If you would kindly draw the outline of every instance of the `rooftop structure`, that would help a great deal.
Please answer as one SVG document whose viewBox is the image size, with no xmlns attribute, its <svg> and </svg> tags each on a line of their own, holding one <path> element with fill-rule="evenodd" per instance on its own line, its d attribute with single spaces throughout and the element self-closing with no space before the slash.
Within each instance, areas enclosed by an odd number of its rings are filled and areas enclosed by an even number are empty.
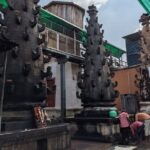
<svg viewBox="0 0 150 150">
<path fill-rule="evenodd" d="M 53 1 L 44 6 L 44 9 L 46 9 L 53 5 L 59 4 L 63 5 L 66 4 L 64 5 L 69 5 L 70 6 L 71 5 L 76 7 L 80 9 L 85 13 L 85 9 L 76 4 L 72 2 L 56 1 Z"/>
<path fill-rule="evenodd" d="M 64 19 L 73 24 L 80 27 L 81 28 L 83 28 L 83 22 L 85 21 L 83 21 L 85 13 L 85 10 L 83 8 L 76 4 L 72 2 L 55 1 L 54 1 L 51 2 L 45 6 L 44 5 L 44 9 L 48 10 L 49 11 L 63 19 Z"/>
<path fill-rule="evenodd" d="M 139 58 L 140 56 L 140 49 L 141 51 L 140 44 L 140 36 L 138 32 L 131 34 L 123 37 L 126 41 L 127 56 L 127 60 L 128 66 L 132 66 L 140 64 Z"/>
</svg>

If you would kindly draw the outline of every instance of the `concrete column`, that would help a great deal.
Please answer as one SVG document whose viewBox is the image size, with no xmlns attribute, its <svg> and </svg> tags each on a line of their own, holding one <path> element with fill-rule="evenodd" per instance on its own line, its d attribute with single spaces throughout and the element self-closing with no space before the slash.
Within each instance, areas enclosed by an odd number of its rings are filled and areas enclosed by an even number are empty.
<svg viewBox="0 0 150 150">
<path fill-rule="evenodd" d="M 76 46 L 77 48 L 76 43 L 76 31 L 74 29 L 74 54 L 77 55 L 77 51 Z"/>
<path fill-rule="evenodd" d="M 65 63 L 67 62 L 67 58 L 60 58 L 58 61 L 58 62 L 60 65 L 60 80 L 61 86 L 60 84 L 61 88 L 61 118 L 64 123 L 64 119 L 66 118 L 66 88 L 65 73 Z"/>
</svg>

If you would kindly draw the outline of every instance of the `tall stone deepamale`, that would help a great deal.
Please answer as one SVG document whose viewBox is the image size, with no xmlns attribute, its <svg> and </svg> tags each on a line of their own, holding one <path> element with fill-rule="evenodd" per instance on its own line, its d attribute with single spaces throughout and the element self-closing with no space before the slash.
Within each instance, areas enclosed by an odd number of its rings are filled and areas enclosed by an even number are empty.
<svg viewBox="0 0 150 150">
<path fill-rule="evenodd" d="M 104 30 L 101 30 L 102 26 L 98 24 L 97 12 L 96 7 L 93 5 L 89 7 L 88 13 L 91 19 L 87 19 L 88 25 L 86 28 L 88 36 L 87 41 L 84 45 L 86 49 L 86 53 L 83 55 L 85 59 L 83 64 L 80 66 L 82 67 L 81 71 L 78 76 L 78 86 L 81 90 L 81 93 L 77 92 L 77 96 L 81 99 L 84 107 L 97 107 L 101 106 L 108 107 L 114 106 L 114 101 L 115 99 L 118 95 L 118 91 L 113 90 L 115 89 L 113 88 L 117 86 L 117 82 L 113 83 L 112 84 L 111 79 L 114 75 L 113 69 L 112 66 L 112 60 L 107 58 L 108 56 L 109 58 L 109 53 L 107 53 L 104 47 L 103 36 Z"/>
<path fill-rule="evenodd" d="M 4 115 L 6 115 L 3 119 L 7 118 L 6 121 L 10 120 L 16 121 L 21 120 L 19 121 L 25 121 L 29 116 L 30 118 L 26 122 L 31 122 L 34 120 L 28 112 L 25 111 L 29 110 L 32 111 L 33 106 L 37 104 L 41 104 L 45 100 L 46 96 L 46 85 L 43 79 L 47 76 L 51 76 L 50 68 L 48 68 L 47 72 L 43 72 L 43 68 L 44 66 L 42 48 L 44 44 L 45 40 L 45 35 L 42 33 L 45 29 L 45 25 L 38 25 L 38 16 L 40 8 L 38 4 L 39 0 L 6 0 L 7 4 L 5 8 L 1 5 L 0 10 L 3 13 L 0 16 L 1 31 L 0 33 L 2 38 L 13 42 L 18 45 L 10 51 L 8 53 L 8 58 L 6 74 L 5 94 L 4 101 Z M 16 125 L 15 129 L 26 128 L 30 127 L 29 123 L 27 127 L 24 122 L 21 122 L 21 124 L 12 122 L 12 126 Z M 0 79 L 0 86 L 1 84 L 2 79 Z M 10 127 L 12 129 L 13 131 L 13 127 Z M 3 66 L 0 66 L 2 68 L 1 71 Z"/>
<path fill-rule="evenodd" d="M 141 40 L 141 44 L 140 59 L 141 63 L 139 68 L 137 70 L 136 80 L 135 83 L 139 89 L 139 92 L 138 90 L 137 95 L 139 103 L 139 109 L 140 111 L 144 111 L 148 113 L 150 113 L 150 69 L 149 71 L 150 63 L 150 16 L 147 14 L 143 14 L 140 19 L 140 23 L 141 22 L 143 27 L 141 31 L 140 30 Z"/>
<path fill-rule="evenodd" d="M 42 82 L 42 76 L 41 76 L 43 68 L 44 63 L 43 62 L 42 45 L 45 41 L 44 37 L 40 32 L 44 31 L 44 26 L 37 25 L 38 18 L 38 14 L 41 7 L 37 5 L 39 0 L 7 0 L 8 6 L 5 10 L 2 6 L 0 10 L 4 15 L 4 20 L 1 15 L 0 22 L 4 28 L 2 33 L 3 37 L 18 44 L 8 55 L 8 61 L 7 68 L 5 98 L 4 103 L 14 105 L 14 103 L 17 105 L 25 103 L 26 104 L 34 103 L 43 101 L 46 97 L 46 93 L 44 82 Z"/>
<path fill-rule="evenodd" d="M 141 33 L 140 31 L 141 39 L 141 48 L 142 48 L 141 52 L 141 56 L 140 58 L 142 65 L 150 65 L 150 36 L 149 38 L 150 30 L 150 16 L 148 14 L 144 14 L 140 17 L 142 18 L 139 20 L 142 24 L 143 27 Z"/>
<path fill-rule="evenodd" d="M 77 81 L 78 86 L 81 90 L 77 92 L 77 96 L 81 99 L 83 107 L 82 111 L 76 114 L 75 115 L 74 119 L 76 122 L 78 129 L 74 136 L 79 139 L 95 140 L 102 141 L 110 142 L 111 140 L 115 138 L 118 133 L 119 129 L 118 120 L 111 117 L 117 117 L 117 111 L 114 102 L 116 97 L 118 96 L 119 92 L 113 89 L 117 86 L 117 82 L 112 83 L 111 79 L 114 75 L 111 56 L 104 48 L 104 44 L 107 44 L 103 40 L 103 35 L 104 31 L 101 30 L 102 26 L 98 24 L 97 12 L 95 5 L 89 6 L 89 10 L 87 11 L 91 19 L 87 19 L 88 25 L 86 28 L 87 30 L 87 43 L 84 44 L 86 51 L 83 55 L 84 59 L 84 63 L 81 66 L 81 70 L 78 75 L 78 83 Z"/>
<path fill-rule="evenodd" d="M 141 22 L 143 26 L 142 31 L 140 31 L 141 39 L 141 47 L 140 58 L 141 64 L 139 69 L 137 69 L 138 73 L 138 75 L 136 75 L 136 80 L 135 82 L 137 86 L 138 87 L 140 92 L 138 94 L 140 101 L 150 101 L 150 79 L 148 67 L 150 67 L 150 21 L 150 16 L 147 14 L 143 14 L 141 17 L 140 22 Z"/>
</svg>

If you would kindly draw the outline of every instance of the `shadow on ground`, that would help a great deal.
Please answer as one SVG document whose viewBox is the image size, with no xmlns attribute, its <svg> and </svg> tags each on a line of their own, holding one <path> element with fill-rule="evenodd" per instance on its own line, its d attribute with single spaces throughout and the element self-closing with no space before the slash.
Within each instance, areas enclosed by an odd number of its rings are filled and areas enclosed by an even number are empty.
<svg viewBox="0 0 150 150">
<path fill-rule="evenodd" d="M 138 145 L 132 146 L 126 145 L 128 146 L 120 145 L 115 145 L 115 146 L 110 143 L 102 143 L 98 142 L 84 141 L 76 140 L 72 140 L 72 145 L 71 150 L 150 150 L 150 139 L 149 141 L 145 141 L 138 144 Z"/>
</svg>

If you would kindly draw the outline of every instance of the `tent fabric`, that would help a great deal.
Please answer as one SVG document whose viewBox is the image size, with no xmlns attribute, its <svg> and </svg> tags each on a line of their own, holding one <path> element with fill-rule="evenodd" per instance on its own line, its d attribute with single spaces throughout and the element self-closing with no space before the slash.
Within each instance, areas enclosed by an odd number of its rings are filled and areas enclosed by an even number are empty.
<svg viewBox="0 0 150 150">
<path fill-rule="evenodd" d="M 3 8 L 7 8 L 8 6 L 8 4 L 6 0 L 0 0 L 0 6 L 1 4 Z"/>
<path fill-rule="evenodd" d="M 149 15 L 150 13 L 150 0 L 138 0 L 143 7 L 146 11 Z"/>
<path fill-rule="evenodd" d="M 72 29 L 70 30 L 75 29 L 79 31 L 80 31 L 84 30 L 79 27 L 61 18 L 50 12 L 49 12 L 46 10 L 42 8 L 41 7 L 40 14 L 40 18 L 44 18 L 48 20 L 50 20 L 58 24 L 66 27 L 67 28 Z"/>
<path fill-rule="evenodd" d="M 43 23 L 46 24 L 47 27 L 55 31 L 59 32 L 63 34 L 65 34 L 71 37 L 74 37 L 74 32 L 75 30 L 77 40 L 82 41 L 82 37 L 80 35 L 83 31 L 84 30 L 79 27 L 61 18 L 50 12 L 49 12 L 46 10 L 42 8 L 41 8 L 40 12 L 39 23 Z"/>
<path fill-rule="evenodd" d="M 108 42 L 105 46 L 106 51 L 110 52 L 112 56 L 118 58 L 119 60 L 120 56 L 121 58 L 123 54 L 126 53 L 125 51 L 109 43 Z M 83 32 L 80 32 L 80 37 L 82 42 L 87 42 L 87 33 L 85 31 L 81 31 Z"/>
<path fill-rule="evenodd" d="M 65 20 L 53 14 L 42 8 L 41 7 L 40 14 L 40 23 L 45 23 L 47 27 L 56 31 L 60 30 L 62 29 L 63 31 L 62 26 L 65 29 L 70 30 L 74 30 L 78 31 L 79 35 L 78 41 L 79 39 L 82 42 L 86 42 L 87 40 L 87 35 L 86 31 L 85 31 L 82 29 L 73 24 L 72 24 Z M 119 59 L 125 52 L 126 54 L 126 52 L 115 46 L 109 43 L 108 42 L 105 46 L 106 50 L 108 50 L 112 55 L 113 56 Z M 49 23 L 52 22 L 52 24 Z"/>
<path fill-rule="evenodd" d="M 119 60 L 120 56 L 121 58 L 123 54 L 126 53 L 125 51 L 109 43 L 108 42 L 105 46 L 106 50 L 110 52 L 112 56 L 118 58 Z"/>
</svg>

